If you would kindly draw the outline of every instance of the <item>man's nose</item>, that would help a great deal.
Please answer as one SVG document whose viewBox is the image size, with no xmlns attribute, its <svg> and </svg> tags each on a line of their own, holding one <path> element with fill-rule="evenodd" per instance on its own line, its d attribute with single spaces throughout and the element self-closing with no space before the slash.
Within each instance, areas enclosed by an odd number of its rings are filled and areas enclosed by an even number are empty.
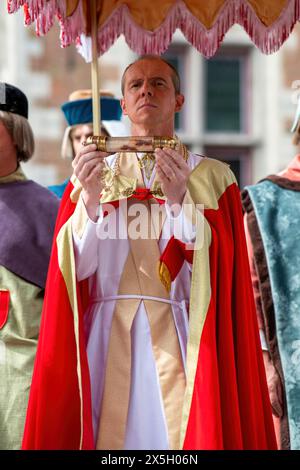
<svg viewBox="0 0 300 470">
<path fill-rule="evenodd" d="M 83 134 L 82 136 L 81 134 L 80 141 L 81 144 L 86 141 L 89 136 L 90 135 L 87 135 Z"/>
<path fill-rule="evenodd" d="M 141 92 L 142 90 L 142 95 L 145 96 L 153 96 L 153 90 L 150 84 L 146 83 L 144 83 Z"/>
</svg>

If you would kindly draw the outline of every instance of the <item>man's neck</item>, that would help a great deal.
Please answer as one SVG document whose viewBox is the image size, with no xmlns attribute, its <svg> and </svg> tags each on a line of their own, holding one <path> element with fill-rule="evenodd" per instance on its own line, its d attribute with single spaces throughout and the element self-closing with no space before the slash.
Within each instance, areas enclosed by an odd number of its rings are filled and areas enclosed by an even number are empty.
<svg viewBox="0 0 300 470">
<path fill-rule="evenodd" d="M 174 127 L 172 126 L 159 126 L 159 127 L 154 125 L 152 126 L 134 124 L 134 122 L 131 127 L 131 135 L 134 136 L 168 136 L 172 137 L 174 134 Z"/>
</svg>

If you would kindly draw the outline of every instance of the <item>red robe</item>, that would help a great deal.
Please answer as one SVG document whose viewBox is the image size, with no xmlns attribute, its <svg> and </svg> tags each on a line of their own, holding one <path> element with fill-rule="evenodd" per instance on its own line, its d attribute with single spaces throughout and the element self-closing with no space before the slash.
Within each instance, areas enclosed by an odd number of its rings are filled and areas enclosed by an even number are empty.
<svg viewBox="0 0 300 470">
<path fill-rule="evenodd" d="M 238 187 L 230 170 L 223 164 L 214 160 L 206 159 L 192 172 L 189 183 L 189 191 L 194 203 L 204 203 L 205 236 L 202 248 L 194 252 L 190 313 L 190 335 L 187 352 L 187 388 L 183 413 L 183 428 L 182 448 L 187 449 L 276 449 L 276 444 L 258 331 L 243 228 L 242 213 Z M 50 265 L 41 328 L 29 402 L 22 449 L 94 449 L 94 441 L 92 428 L 90 383 L 83 327 L 83 314 L 87 298 L 85 283 L 77 284 L 72 295 L 67 273 L 69 265 L 73 262 L 69 252 L 64 250 L 65 264 L 60 264 L 59 246 L 66 243 L 67 238 L 55 236 Z M 74 186 L 70 182 L 63 197 L 56 227 L 56 236 L 76 208 L 69 196 Z M 185 258 L 178 260 L 181 250 L 172 243 L 168 253 L 164 253 L 162 258 L 173 279 Z"/>
</svg>

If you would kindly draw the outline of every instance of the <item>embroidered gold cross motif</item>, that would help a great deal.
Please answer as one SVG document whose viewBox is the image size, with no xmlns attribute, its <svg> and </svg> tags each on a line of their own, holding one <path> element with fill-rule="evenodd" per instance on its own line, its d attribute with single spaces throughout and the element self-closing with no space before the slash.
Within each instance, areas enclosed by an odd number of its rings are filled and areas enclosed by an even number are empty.
<svg viewBox="0 0 300 470">
<path fill-rule="evenodd" d="M 141 159 L 139 159 L 139 165 L 142 170 L 144 170 L 146 178 L 149 180 L 152 174 L 155 164 L 155 158 L 154 153 L 148 152 L 149 153 L 145 153 Z"/>
</svg>

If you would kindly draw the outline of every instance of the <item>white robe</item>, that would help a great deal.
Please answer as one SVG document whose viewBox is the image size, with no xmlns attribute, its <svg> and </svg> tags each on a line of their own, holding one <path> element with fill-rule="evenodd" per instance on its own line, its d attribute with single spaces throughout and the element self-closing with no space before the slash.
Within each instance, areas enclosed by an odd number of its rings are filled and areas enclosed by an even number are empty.
<svg viewBox="0 0 300 470">
<path fill-rule="evenodd" d="M 73 231 L 77 278 L 81 280 L 89 278 L 90 292 L 92 300 L 85 315 L 85 323 L 87 338 L 87 352 L 91 381 L 93 426 L 95 442 L 98 434 L 99 419 L 104 383 L 106 362 L 111 326 L 120 280 L 130 247 L 128 239 L 106 240 L 97 238 L 97 231 L 103 222 L 103 215 L 100 216 L 96 224 L 89 219 L 81 238 Z M 133 324 L 131 335 L 132 345 L 131 386 L 124 449 L 140 449 L 163 450 L 169 448 L 168 434 L 157 370 L 152 348 L 150 328 L 143 300 L 141 299 Z M 190 293 L 191 266 L 185 261 L 171 288 L 170 297 L 172 309 L 184 364 L 185 363 L 188 328 L 188 305 Z M 169 239 L 175 233 L 173 223 L 185 226 L 183 242 L 192 242 L 194 238 L 194 228 L 182 211 L 173 221 L 167 203 L 166 206 L 167 217 L 163 226 L 159 243 L 159 248 L 162 253 Z M 189 154 L 188 164 L 192 170 L 201 160 L 201 156 Z M 144 175 L 145 187 L 150 187 L 155 175 L 155 167 L 149 182 Z M 121 216 L 120 221 L 122 233 L 127 233 L 127 227 Z M 109 165 L 113 166 L 115 156 L 107 158 Z M 111 219 L 109 223 L 114 224 L 116 219 L 108 215 Z"/>
</svg>

